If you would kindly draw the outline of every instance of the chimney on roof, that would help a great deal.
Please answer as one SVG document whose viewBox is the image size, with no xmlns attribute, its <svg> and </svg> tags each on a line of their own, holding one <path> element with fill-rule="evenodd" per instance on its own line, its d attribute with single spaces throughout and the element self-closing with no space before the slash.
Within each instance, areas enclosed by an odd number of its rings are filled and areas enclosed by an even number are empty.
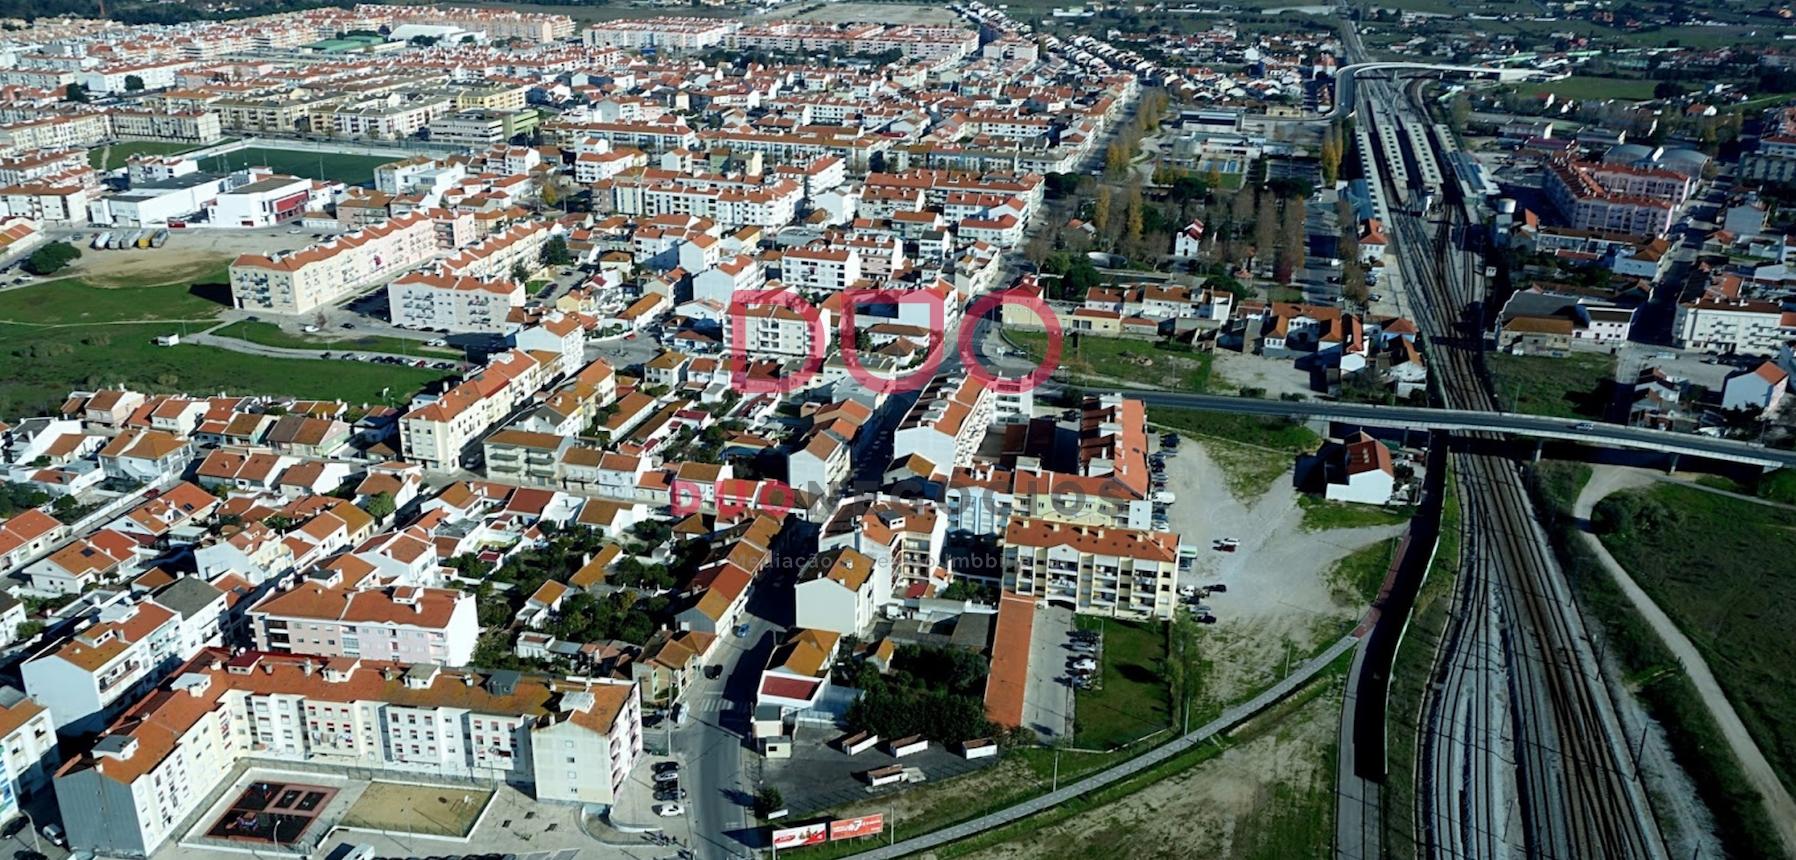
<svg viewBox="0 0 1796 860">
<path fill-rule="evenodd" d="M 313 662 L 309 660 L 305 660 L 302 665 L 302 672 L 304 676 L 309 677 L 313 675 L 315 670 L 315 666 Z"/>
</svg>

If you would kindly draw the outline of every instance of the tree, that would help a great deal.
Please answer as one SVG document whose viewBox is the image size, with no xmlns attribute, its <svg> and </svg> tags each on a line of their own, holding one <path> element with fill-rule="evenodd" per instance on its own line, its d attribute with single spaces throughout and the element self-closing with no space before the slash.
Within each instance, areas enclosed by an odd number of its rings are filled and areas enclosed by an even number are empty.
<svg viewBox="0 0 1796 860">
<path fill-rule="evenodd" d="M 539 181 L 538 199 L 544 207 L 555 207 L 561 199 L 558 183 L 552 176 L 544 175 Z"/>
<path fill-rule="evenodd" d="M 1107 146 L 1105 157 L 1105 172 L 1113 176 L 1119 175 L 1127 170 L 1130 160 L 1129 150 L 1120 138 Z"/>
<path fill-rule="evenodd" d="M 85 103 L 90 100 L 88 88 L 84 85 L 79 83 L 71 82 L 65 86 L 65 100 L 70 102 Z"/>
<path fill-rule="evenodd" d="M 1110 212 L 1112 204 L 1112 190 L 1107 186 L 1100 186 L 1094 198 L 1091 222 L 1100 237 L 1108 237 L 1110 221 Z"/>
<path fill-rule="evenodd" d="M 79 248 L 67 242 L 52 242 L 40 247 L 31 254 L 24 263 L 24 268 L 29 272 L 36 275 L 49 275 L 61 270 L 81 256 Z"/>
<path fill-rule="evenodd" d="M 542 247 L 540 254 L 540 259 L 543 264 L 551 266 L 564 266 L 569 265 L 574 261 L 564 236 L 554 235 L 549 238 Z"/>
<path fill-rule="evenodd" d="M 1278 208 L 1270 193 L 1262 191 L 1256 195 L 1255 219 L 1253 223 L 1253 241 L 1256 264 L 1263 264 L 1272 258 L 1278 234 Z"/>
<path fill-rule="evenodd" d="M 1337 181 L 1341 157 L 1340 144 L 1332 134 L 1325 136 L 1320 149 L 1320 165 L 1323 182 L 1331 187 Z"/>
<path fill-rule="evenodd" d="M 754 811 L 757 817 L 765 819 L 774 812 L 784 808 L 783 794 L 777 788 L 769 786 L 759 790 L 754 797 Z"/>
<path fill-rule="evenodd" d="M 516 262 L 512 267 L 510 271 L 511 279 L 516 282 L 523 283 L 529 280 L 531 273 L 531 269 L 522 262 Z"/>
<path fill-rule="evenodd" d="M 394 513 L 396 509 L 395 499 L 390 492 L 382 491 L 370 497 L 364 508 L 367 513 L 378 521 L 383 521 Z"/>
<path fill-rule="evenodd" d="M 877 151 L 872 153 L 868 160 L 868 169 L 870 173 L 882 173 L 886 171 L 887 167 L 887 159 L 884 151 Z"/>
<path fill-rule="evenodd" d="M 142 77 L 134 74 L 128 74 L 124 80 L 124 84 L 126 92 L 137 92 L 145 89 L 145 83 Z"/>
</svg>

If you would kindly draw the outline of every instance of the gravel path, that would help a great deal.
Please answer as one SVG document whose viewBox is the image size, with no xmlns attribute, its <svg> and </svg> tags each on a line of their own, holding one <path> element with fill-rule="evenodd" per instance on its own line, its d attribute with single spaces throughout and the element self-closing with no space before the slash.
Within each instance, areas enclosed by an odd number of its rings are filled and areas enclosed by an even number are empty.
<svg viewBox="0 0 1796 860">
<path fill-rule="evenodd" d="M 1634 606 L 1681 663 L 1751 784 L 1763 799 L 1790 856 L 1796 856 L 1796 804 L 1763 755 L 1719 685 L 1698 649 L 1617 562 L 1596 535 L 1585 529 L 1578 534 Z M 1574 505 L 1574 516 L 1587 522 L 1595 504 L 1616 491 L 1652 484 L 1654 476 L 1639 470 L 1598 465 Z"/>
</svg>

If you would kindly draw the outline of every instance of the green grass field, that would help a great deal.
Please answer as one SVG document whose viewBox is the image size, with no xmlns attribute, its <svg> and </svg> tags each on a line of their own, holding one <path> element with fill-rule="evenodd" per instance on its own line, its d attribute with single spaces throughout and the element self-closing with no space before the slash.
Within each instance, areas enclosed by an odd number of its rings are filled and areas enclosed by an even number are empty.
<svg viewBox="0 0 1796 860">
<path fill-rule="evenodd" d="M 1675 485 L 1662 484 L 1630 493 L 1665 512 L 1667 521 L 1604 535 L 1604 543 L 1617 560 L 1696 645 L 1782 781 L 1796 790 L 1796 726 L 1787 718 L 1796 711 L 1796 693 L 1787 682 L 1790 633 L 1796 626 L 1796 525 L 1796 512 Z"/>
<path fill-rule="evenodd" d="M 1307 494 L 1299 497 L 1299 505 L 1303 509 L 1302 528 L 1307 531 L 1315 531 L 1399 524 L 1407 522 L 1414 514 L 1414 509 L 1409 507 L 1389 507 L 1328 501 L 1320 497 Z"/>
<path fill-rule="evenodd" d="M 270 149 L 253 147 L 201 159 L 200 169 L 218 172 L 226 172 L 253 166 L 266 166 L 280 173 L 315 179 L 366 185 L 372 183 L 374 167 L 396 160 L 401 156 L 373 156 Z"/>
<path fill-rule="evenodd" d="M 1399 539 L 1389 538 L 1358 549 L 1336 562 L 1330 570 L 1327 579 L 1338 593 L 1362 605 L 1369 605 L 1377 598 L 1388 570 Z"/>
<path fill-rule="evenodd" d="M 112 144 L 100 146 L 89 150 L 88 155 L 91 167 L 102 172 L 123 167 L 132 155 L 167 155 L 191 151 L 203 147 L 189 143 L 161 141 L 124 141 Z"/>
<path fill-rule="evenodd" d="M 76 277 L 0 292 L 0 416 L 14 419 L 42 413 L 60 403 L 71 389 L 123 384 L 149 392 L 284 394 L 312 398 L 340 398 L 353 403 L 398 401 L 440 376 L 439 372 L 371 363 L 270 358 L 191 344 L 158 348 L 152 340 L 161 335 L 192 333 L 213 325 L 228 293 L 221 270 L 211 269 L 174 283 L 143 286 L 98 286 Z"/>
<path fill-rule="evenodd" d="M 398 402 L 443 374 L 439 372 L 361 362 L 306 360 L 253 356 L 213 347 L 190 345 L 157 347 L 152 338 L 180 330 L 176 323 L 140 323 L 49 328 L 0 324 L 0 415 L 13 419 L 39 413 L 60 403 L 71 389 L 123 384 L 147 392 L 282 394 L 319 399 L 340 398 L 352 403 Z"/>
<path fill-rule="evenodd" d="M 1158 348 L 1151 341 L 1088 335 L 1066 339 L 1059 357 L 1060 371 L 1074 378 L 1100 377 L 1109 380 L 1123 380 L 1144 385 L 1181 391 L 1200 392 L 1210 390 L 1213 355 L 1199 352 L 1181 352 Z M 1020 346 L 1036 361 L 1040 361 L 1046 352 L 1046 334 L 1041 332 L 1007 332 L 1006 336 Z"/>
<path fill-rule="evenodd" d="M 1303 425 L 1282 419 L 1230 413 L 1208 412 L 1186 409 L 1153 407 L 1148 410 L 1148 421 L 1174 429 L 1183 434 L 1217 439 L 1296 454 L 1313 452 L 1321 443 L 1321 438 Z"/>
<path fill-rule="evenodd" d="M 422 342 L 404 338 L 369 335 L 343 338 L 324 338 L 286 332 L 274 323 L 244 320 L 211 332 L 216 336 L 228 337 L 277 348 L 329 351 L 367 351 L 432 358 L 462 359 L 463 354 L 457 350 L 422 346 Z"/>
<path fill-rule="evenodd" d="M 1576 353 L 1563 357 L 1539 356 L 1519 356 L 1493 353 L 1487 357 L 1499 399 L 1505 411 L 1566 418 L 1602 418 L 1615 368 L 1615 357 L 1606 354 Z"/>
<path fill-rule="evenodd" d="M 1075 704 L 1075 745 L 1089 749 L 1102 749 L 1123 745 L 1168 727 L 1170 718 L 1170 695 L 1165 675 L 1166 635 L 1165 624 L 1128 622 L 1081 615 L 1076 619 L 1079 629 L 1102 630 L 1101 690 L 1077 692 Z"/>
<path fill-rule="evenodd" d="M 1532 95 L 1554 94 L 1563 99 L 1588 100 L 1618 99 L 1638 101 L 1652 99 L 1656 82 L 1649 80 L 1587 76 L 1573 76 L 1560 80 L 1548 82 L 1524 84 L 1519 88 L 1522 93 Z"/>
<path fill-rule="evenodd" d="M 215 316 L 224 306 L 216 299 L 228 295 L 228 280 L 224 268 L 218 268 L 197 276 L 188 282 L 148 286 L 120 287 L 96 286 L 81 278 L 67 278 L 0 292 L 0 322 L 44 326 L 162 320 L 203 320 Z"/>
</svg>

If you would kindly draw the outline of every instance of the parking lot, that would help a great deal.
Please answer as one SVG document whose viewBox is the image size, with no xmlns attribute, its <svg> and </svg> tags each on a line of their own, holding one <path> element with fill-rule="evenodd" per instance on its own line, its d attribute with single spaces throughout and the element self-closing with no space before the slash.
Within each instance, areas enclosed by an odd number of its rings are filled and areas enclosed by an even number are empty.
<svg viewBox="0 0 1796 860">
<path fill-rule="evenodd" d="M 1074 726 L 1074 696 L 1066 678 L 1065 658 L 1068 654 L 1067 645 L 1074 626 L 1074 613 L 1070 608 L 1058 605 L 1038 606 L 1032 626 L 1028 685 L 1025 690 L 1023 718 L 1025 725 L 1034 730 L 1045 743 L 1072 736 Z"/>
<path fill-rule="evenodd" d="M 865 771 L 895 764 L 920 770 L 926 780 L 935 781 L 949 779 L 999 762 L 999 757 L 969 760 L 935 743 L 931 743 L 928 749 L 899 759 L 889 755 L 883 743 L 852 756 L 830 745 L 844 733 L 833 727 L 801 725 L 795 735 L 791 759 L 768 759 L 762 763 L 763 783 L 778 788 L 793 816 L 800 817 L 825 809 L 866 802 L 869 798 L 904 791 L 908 785 L 902 782 L 873 789 L 858 775 Z"/>
</svg>

